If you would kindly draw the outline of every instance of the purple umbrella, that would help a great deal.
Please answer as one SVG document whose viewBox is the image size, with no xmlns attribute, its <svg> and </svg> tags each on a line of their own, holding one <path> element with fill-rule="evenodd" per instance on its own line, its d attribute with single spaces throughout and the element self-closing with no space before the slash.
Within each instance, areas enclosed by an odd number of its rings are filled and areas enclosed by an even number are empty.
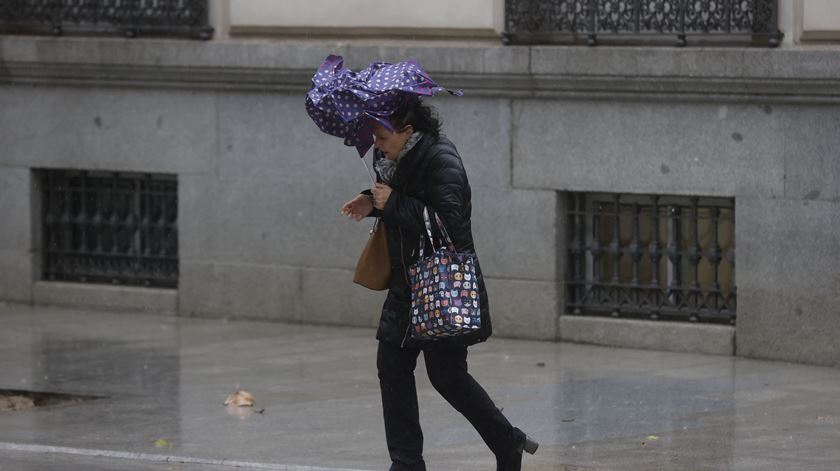
<svg viewBox="0 0 840 471">
<path fill-rule="evenodd" d="M 346 146 L 355 146 L 362 158 L 373 144 L 373 124 L 378 122 L 387 128 L 393 130 L 388 118 L 397 110 L 402 103 L 413 95 L 430 96 L 443 90 L 459 97 L 464 93 L 459 90 L 449 90 L 437 85 L 414 59 L 394 64 L 375 62 L 356 73 L 343 67 L 343 57 L 330 54 L 312 78 L 313 88 L 306 94 L 306 108 L 309 115 L 324 133 L 343 138 Z"/>
</svg>

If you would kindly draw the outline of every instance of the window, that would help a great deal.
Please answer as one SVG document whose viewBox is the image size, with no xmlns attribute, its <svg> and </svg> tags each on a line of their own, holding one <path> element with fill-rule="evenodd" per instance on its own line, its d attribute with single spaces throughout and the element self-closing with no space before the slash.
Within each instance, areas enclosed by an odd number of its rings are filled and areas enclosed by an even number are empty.
<svg viewBox="0 0 840 471">
<path fill-rule="evenodd" d="M 55 280 L 149 286 L 176 287 L 178 278 L 177 204 L 177 179 L 172 175 L 136 174 L 128 173 L 68 170 L 40 170 L 39 174 L 42 191 L 43 248 L 44 258 L 44 279 Z"/>
<path fill-rule="evenodd" d="M 734 227 L 734 203 L 733 199 L 678 196 L 570 193 L 567 216 L 568 225 L 567 310 L 572 314 L 727 323 L 735 323 L 736 303 Z"/>
<path fill-rule="evenodd" d="M 139 35 L 159 35 L 208 39 L 212 36 L 213 30 L 208 24 L 208 0 L 134 0 L 130 1 L 96 0 L 22 0 L 0 2 L 0 33 L 65 34 L 117 34 L 132 37 Z"/>
<path fill-rule="evenodd" d="M 592 46 L 601 41 L 640 43 L 661 43 L 685 46 L 690 38 L 718 44 L 750 44 L 775 47 L 779 45 L 782 35 L 777 26 L 779 11 L 778 0 L 722 1 L 650 0 L 505 0 L 505 20 L 506 30 L 503 36 L 506 42 L 519 44 L 578 43 L 584 40 Z"/>
</svg>

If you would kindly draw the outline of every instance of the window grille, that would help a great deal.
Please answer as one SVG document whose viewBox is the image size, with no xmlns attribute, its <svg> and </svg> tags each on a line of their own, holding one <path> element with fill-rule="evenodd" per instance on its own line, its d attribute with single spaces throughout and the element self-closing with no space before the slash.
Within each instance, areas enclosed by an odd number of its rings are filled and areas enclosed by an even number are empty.
<svg viewBox="0 0 840 471">
<path fill-rule="evenodd" d="M 166 287 L 176 287 L 178 278 L 177 201 L 177 181 L 174 175 L 166 175 L 68 170 L 42 170 L 39 177 L 42 185 L 44 278 L 54 280 Z"/>
<path fill-rule="evenodd" d="M 0 33 L 68 34 L 115 34 L 133 37 L 140 35 L 157 35 L 191 37 L 209 40 L 214 30 L 209 25 L 208 0 L 0 0 Z"/>
<path fill-rule="evenodd" d="M 779 45 L 782 35 L 778 28 L 778 0 L 505 0 L 505 32 L 502 38 L 508 43 L 575 43 L 584 40 L 592 46 L 601 39 L 655 42 L 664 40 L 671 44 L 686 45 L 688 37 L 774 47 Z"/>
<path fill-rule="evenodd" d="M 568 226 L 567 309 L 571 314 L 726 323 L 734 323 L 736 315 L 735 256 L 734 234 L 735 222 L 734 199 L 649 195 L 569 193 L 567 216 Z"/>
</svg>

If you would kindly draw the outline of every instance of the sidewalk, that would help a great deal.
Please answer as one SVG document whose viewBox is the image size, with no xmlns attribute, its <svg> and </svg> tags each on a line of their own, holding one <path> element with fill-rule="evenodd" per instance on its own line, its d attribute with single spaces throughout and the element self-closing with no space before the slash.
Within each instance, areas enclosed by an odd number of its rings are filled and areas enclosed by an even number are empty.
<svg viewBox="0 0 840 471">
<path fill-rule="evenodd" d="M 165 470 L 232 469 L 321 470 L 384 470 L 388 468 L 375 363 L 374 330 L 164 317 L 138 314 L 106 313 L 0 304 L 0 389 L 30 390 L 103 396 L 107 398 L 0 414 L 0 469 L 80 469 Z M 536 456 L 525 456 L 523 470 L 780 470 L 840 470 L 840 370 L 724 357 L 604 348 L 593 346 L 494 339 L 470 350 L 470 369 L 513 423 L 542 443 Z M 437 395 L 426 378 L 421 356 L 417 374 L 421 413 L 426 441 L 426 458 L 429 470 L 493 470 L 494 459 L 468 423 Z M 221 402 L 239 386 L 256 396 L 256 408 L 227 410 Z"/>
</svg>

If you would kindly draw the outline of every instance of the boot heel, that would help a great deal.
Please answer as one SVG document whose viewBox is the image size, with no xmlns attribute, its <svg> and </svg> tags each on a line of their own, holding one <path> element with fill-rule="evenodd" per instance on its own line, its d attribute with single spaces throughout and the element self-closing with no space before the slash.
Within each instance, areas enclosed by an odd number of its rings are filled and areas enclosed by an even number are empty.
<svg viewBox="0 0 840 471">
<path fill-rule="evenodd" d="M 532 455 L 536 452 L 539 446 L 537 442 L 526 436 L 525 441 L 523 446 L 523 450 L 528 453 Z"/>
</svg>

